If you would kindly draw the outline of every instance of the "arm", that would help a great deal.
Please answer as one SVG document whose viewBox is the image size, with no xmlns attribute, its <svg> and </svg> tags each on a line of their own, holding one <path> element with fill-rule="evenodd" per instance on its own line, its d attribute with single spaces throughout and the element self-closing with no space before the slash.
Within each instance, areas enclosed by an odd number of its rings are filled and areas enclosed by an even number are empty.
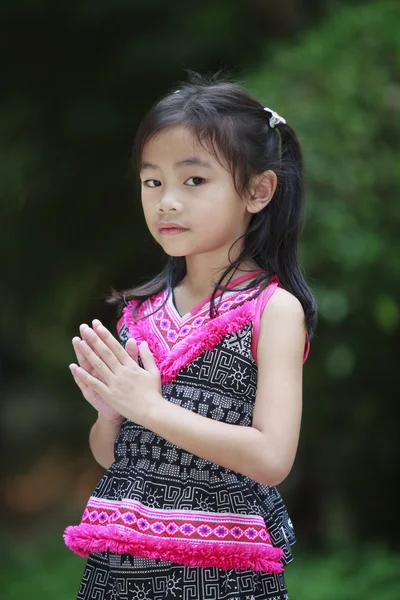
<svg viewBox="0 0 400 600">
<path fill-rule="evenodd" d="M 107 470 L 114 462 L 114 442 L 121 428 L 122 420 L 119 422 L 111 422 L 98 413 L 98 417 L 91 429 L 89 437 L 89 442 L 92 453 L 96 461 Z"/>
<path fill-rule="evenodd" d="M 264 485 L 277 485 L 285 479 L 291 470 L 297 450 L 300 427 L 302 403 L 302 370 L 306 328 L 302 306 L 295 297 L 285 290 L 278 289 L 268 302 L 261 317 L 260 330 L 257 352 L 258 358 L 258 380 L 256 400 L 252 427 L 245 427 L 220 422 L 189 411 L 170 402 L 157 402 L 151 403 L 144 425 L 177 446 L 202 458 L 238 472 Z"/>
</svg>

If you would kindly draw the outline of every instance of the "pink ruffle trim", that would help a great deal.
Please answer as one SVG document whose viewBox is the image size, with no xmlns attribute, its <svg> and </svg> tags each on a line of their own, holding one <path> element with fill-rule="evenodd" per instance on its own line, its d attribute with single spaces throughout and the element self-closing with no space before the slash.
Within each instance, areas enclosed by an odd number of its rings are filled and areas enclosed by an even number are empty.
<svg viewBox="0 0 400 600">
<path fill-rule="evenodd" d="M 139 344 L 143 341 L 147 341 L 161 375 L 163 384 L 173 381 L 180 370 L 189 364 L 207 350 L 212 350 L 223 338 L 227 334 L 236 332 L 252 321 L 254 314 L 254 304 L 250 301 L 246 301 L 241 305 L 220 316 L 213 319 L 197 329 L 193 329 L 189 335 L 173 347 L 171 351 L 164 349 L 152 330 L 148 319 L 144 319 L 137 322 L 133 319 L 131 313 L 134 303 L 130 303 L 124 310 L 124 318 L 130 334 Z"/>
<path fill-rule="evenodd" d="M 283 550 L 266 544 L 223 543 L 219 542 L 193 542 L 183 539 L 161 539 L 113 525 L 106 526 L 82 524 L 67 527 L 64 533 L 64 539 L 66 544 L 72 551 L 81 556 L 86 557 L 92 552 L 103 552 L 109 550 L 114 553 L 121 554 L 126 553 L 151 559 L 159 559 L 186 566 L 215 567 L 227 570 L 231 569 L 260 571 L 272 573 L 278 573 L 283 572 L 283 565 L 279 562 L 283 555 Z"/>
</svg>

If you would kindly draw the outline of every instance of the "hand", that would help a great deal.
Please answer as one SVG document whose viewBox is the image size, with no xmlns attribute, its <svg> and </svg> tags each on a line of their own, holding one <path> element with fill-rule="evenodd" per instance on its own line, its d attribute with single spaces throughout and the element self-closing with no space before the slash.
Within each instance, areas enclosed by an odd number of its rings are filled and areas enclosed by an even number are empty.
<svg viewBox="0 0 400 600">
<path fill-rule="evenodd" d="M 161 376 L 146 342 L 142 342 L 139 349 L 141 358 L 144 368 L 141 368 L 128 352 L 132 345 L 136 347 L 135 339 L 129 338 L 125 350 L 107 329 L 100 324 L 93 329 L 86 326 L 81 329 L 82 338 L 79 342 L 79 350 L 89 365 L 90 369 L 79 367 L 74 364 L 69 365 L 74 378 L 88 389 L 91 397 L 99 397 L 117 413 L 139 424 L 144 425 L 150 409 L 154 404 L 162 400 L 161 389 Z"/>
<path fill-rule="evenodd" d="M 95 391 L 90 387 L 80 378 L 76 374 L 75 370 L 71 369 L 72 374 L 76 383 L 80 389 L 85 399 L 98 411 L 99 415 L 109 422 L 115 424 L 120 424 L 124 417 L 113 408 Z M 97 374 L 95 370 L 85 357 L 80 348 L 81 339 L 75 336 L 72 341 L 73 345 L 79 365 L 92 376 L 102 381 L 101 377 Z M 138 353 L 136 343 L 131 343 L 126 345 L 127 351 L 131 358 L 137 362 L 138 358 Z M 97 330 L 101 323 L 99 320 L 93 320 L 93 329 Z M 84 329 L 89 326 L 85 325 L 80 325 L 80 333 L 82 337 Z"/>
</svg>

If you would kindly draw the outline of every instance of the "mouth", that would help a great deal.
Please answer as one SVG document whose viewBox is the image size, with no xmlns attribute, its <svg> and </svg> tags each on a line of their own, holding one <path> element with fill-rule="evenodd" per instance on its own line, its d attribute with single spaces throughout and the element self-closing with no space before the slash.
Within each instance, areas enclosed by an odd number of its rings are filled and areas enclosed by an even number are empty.
<svg viewBox="0 0 400 600">
<path fill-rule="evenodd" d="M 176 226 L 162 226 L 162 225 L 159 227 L 159 231 L 161 235 L 176 235 L 188 231 L 188 229 Z"/>
</svg>

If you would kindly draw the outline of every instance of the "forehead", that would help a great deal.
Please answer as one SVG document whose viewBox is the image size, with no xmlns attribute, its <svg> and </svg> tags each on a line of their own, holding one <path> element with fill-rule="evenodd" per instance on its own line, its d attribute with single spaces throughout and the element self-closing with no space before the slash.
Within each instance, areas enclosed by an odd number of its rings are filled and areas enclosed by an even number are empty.
<svg viewBox="0 0 400 600">
<path fill-rule="evenodd" d="M 142 155 L 142 165 L 148 163 L 154 163 L 158 165 L 170 163 L 181 163 L 183 167 L 185 162 L 189 157 L 194 157 L 214 168 L 221 168 L 221 165 L 211 151 L 207 148 L 206 144 L 202 145 L 191 131 L 183 126 L 174 126 L 161 131 L 155 135 L 145 144 Z"/>
</svg>

